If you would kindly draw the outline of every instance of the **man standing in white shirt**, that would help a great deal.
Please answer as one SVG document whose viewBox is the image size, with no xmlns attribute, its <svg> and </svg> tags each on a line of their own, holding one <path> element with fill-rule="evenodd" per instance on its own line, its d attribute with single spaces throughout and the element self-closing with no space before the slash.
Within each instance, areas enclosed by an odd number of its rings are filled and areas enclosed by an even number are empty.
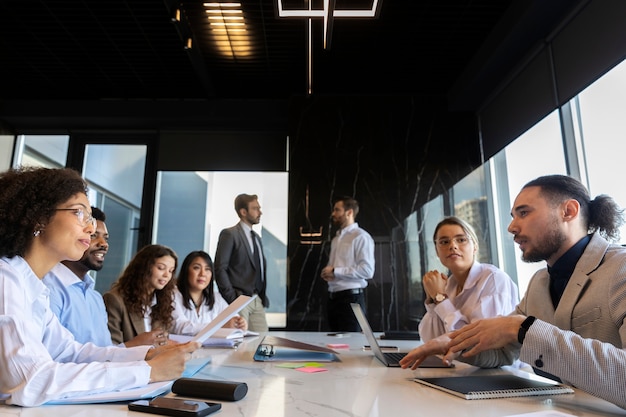
<svg viewBox="0 0 626 417">
<path fill-rule="evenodd" d="M 327 309 L 329 327 L 333 331 L 361 331 L 350 305 L 352 303 L 359 303 L 365 312 L 365 299 L 364 290 L 367 285 L 367 280 L 373 277 L 375 268 L 374 241 L 366 231 L 359 227 L 355 220 L 359 210 L 358 202 L 350 197 L 342 197 L 335 202 L 331 217 L 334 225 L 340 227 L 332 241 L 328 265 L 322 269 L 321 276 L 328 284 L 329 297 Z"/>
</svg>

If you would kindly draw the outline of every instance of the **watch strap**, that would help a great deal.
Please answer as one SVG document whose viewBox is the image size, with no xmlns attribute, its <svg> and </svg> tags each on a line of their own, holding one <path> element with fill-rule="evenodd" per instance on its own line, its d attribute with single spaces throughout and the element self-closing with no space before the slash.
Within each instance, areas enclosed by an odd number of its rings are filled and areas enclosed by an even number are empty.
<svg viewBox="0 0 626 417">
<path fill-rule="evenodd" d="M 531 325 L 533 324 L 536 319 L 536 317 L 532 316 L 528 316 L 522 323 L 520 326 L 518 333 L 518 342 L 522 345 L 526 335 L 526 334 Z"/>
</svg>

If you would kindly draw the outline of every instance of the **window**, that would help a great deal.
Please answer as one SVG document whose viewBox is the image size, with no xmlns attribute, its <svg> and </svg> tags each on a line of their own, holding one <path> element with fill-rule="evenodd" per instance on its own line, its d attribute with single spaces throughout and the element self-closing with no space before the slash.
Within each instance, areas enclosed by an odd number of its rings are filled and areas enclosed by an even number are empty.
<svg viewBox="0 0 626 417">
<path fill-rule="evenodd" d="M 444 201 L 443 196 L 438 196 L 423 206 L 421 210 L 421 217 L 423 220 L 423 225 L 421 229 L 421 232 L 424 257 L 424 269 L 420 277 L 420 284 L 421 282 L 421 277 L 426 271 L 434 269 L 439 269 L 442 267 L 436 253 L 436 249 L 432 239 L 436 225 L 441 221 L 445 214 L 444 209 Z"/>
<path fill-rule="evenodd" d="M 579 106 L 579 117 L 589 180 L 589 190 L 592 198 L 599 194 L 607 194 L 614 198 L 621 207 L 626 207 L 626 189 L 624 185 L 624 158 L 626 154 L 626 120 L 624 116 L 626 112 L 626 60 L 579 94 L 578 98 Z M 621 229 L 621 242 L 626 244 L 626 225 Z"/>
<path fill-rule="evenodd" d="M 489 237 L 493 216 L 489 213 L 487 201 L 487 192 L 485 187 L 486 183 L 484 174 L 485 168 L 479 167 L 460 181 L 453 187 L 452 191 L 454 215 L 468 222 L 474 229 L 478 238 L 478 262 L 485 263 L 498 264 L 497 259 L 493 259 L 491 255 L 491 243 Z"/>
<path fill-rule="evenodd" d="M 69 136 L 63 135 L 20 135 L 17 139 L 17 145 L 15 149 L 14 162 L 14 166 L 39 166 L 53 168 L 65 166 L 69 143 Z"/>
<path fill-rule="evenodd" d="M 554 111 L 522 135 L 503 150 L 505 157 L 507 170 L 510 207 L 501 207 L 500 209 L 510 213 L 511 207 L 522 186 L 531 180 L 543 175 L 554 174 L 566 174 L 565 159 L 561 137 L 558 111 Z M 521 260 L 521 253 L 509 234 L 509 241 L 502 244 L 515 246 L 516 270 L 517 280 L 520 294 L 524 294 L 530 279 L 535 272 L 544 266 L 546 262 L 536 263 L 527 263 Z M 508 224 L 502 226 L 506 229 Z"/>
<path fill-rule="evenodd" d="M 241 193 L 254 194 L 258 195 L 262 213 L 261 223 L 253 228 L 262 236 L 264 252 L 267 262 L 268 296 L 271 304 L 266 313 L 269 326 L 275 328 L 286 327 L 287 244 L 287 218 L 288 172 L 160 172 L 157 187 L 157 206 L 155 211 L 154 242 L 170 246 L 178 255 L 180 264 L 186 255 L 193 250 L 204 250 L 214 259 L 219 235 L 222 229 L 238 224 L 239 219 L 234 209 L 234 198 Z"/>
</svg>

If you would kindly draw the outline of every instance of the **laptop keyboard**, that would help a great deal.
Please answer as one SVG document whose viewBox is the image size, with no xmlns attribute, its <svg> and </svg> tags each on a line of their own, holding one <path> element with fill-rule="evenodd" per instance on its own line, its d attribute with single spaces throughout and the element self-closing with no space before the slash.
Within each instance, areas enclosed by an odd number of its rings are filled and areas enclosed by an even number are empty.
<svg viewBox="0 0 626 417">
<path fill-rule="evenodd" d="M 383 354 L 389 363 L 399 363 L 399 362 L 406 354 L 407 353 L 393 352 L 384 352 Z"/>
</svg>

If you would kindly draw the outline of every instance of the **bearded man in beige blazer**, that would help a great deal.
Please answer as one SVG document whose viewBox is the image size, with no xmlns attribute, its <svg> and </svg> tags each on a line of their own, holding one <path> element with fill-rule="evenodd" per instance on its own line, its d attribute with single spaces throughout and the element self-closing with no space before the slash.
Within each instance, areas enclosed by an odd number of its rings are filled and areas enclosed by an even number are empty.
<svg viewBox="0 0 626 417">
<path fill-rule="evenodd" d="M 535 372 L 569 384 L 626 409 L 626 319 L 626 248 L 607 241 L 619 237 L 619 228 L 623 223 L 622 211 L 610 196 L 600 195 L 591 200 L 588 191 L 579 181 L 564 175 L 550 175 L 538 178 L 526 184 L 516 198 L 511 212 L 512 220 L 508 229 L 522 252 L 522 259 L 528 262 L 546 261 L 547 267 L 535 273 L 522 300 L 511 315 L 477 321 L 411 351 L 401 362 L 404 368 L 415 368 L 429 354 L 436 353 L 445 354 L 444 360 L 460 359 L 483 367 L 492 367 L 506 365 L 516 358 L 531 365 Z"/>
</svg>

